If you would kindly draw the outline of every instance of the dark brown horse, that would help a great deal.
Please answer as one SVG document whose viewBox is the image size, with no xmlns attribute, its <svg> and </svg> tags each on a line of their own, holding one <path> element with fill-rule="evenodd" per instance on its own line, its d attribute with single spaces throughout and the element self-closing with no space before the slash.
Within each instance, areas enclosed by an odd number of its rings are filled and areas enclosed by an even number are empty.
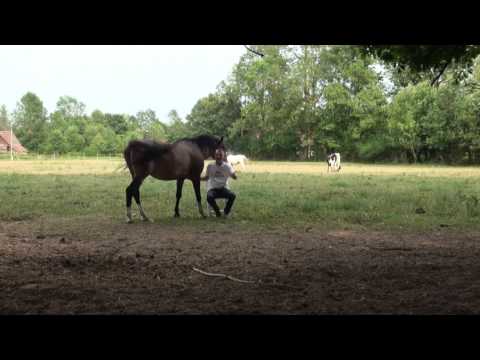
<svg viewBox="0 0 480 360">
<path fill-rule="evenodd" d="M 224 148 L 223 139 L 208 135 L 202 135 L 192 138 L 185 138 L 170 144 L 157 142 L 149 140 L 131 140 L 124 151 L 124 158 L 132 176 L 132 182 L 126 189 L 127 222 L 132 222 L 131 205 L 133 196 L 139 208 L 141 217 L 145 221 L 150 221 L 141 206 L 139 189 L 145 178 L 150 175 L 160 180 L 177 180 L 177 186 L 175 212 L 175 217 L 179 217 L 179 202 L 181 197 L 184 180 L 188 179 L 192 181 L 200 214 L 205 217 L 201 203 L 200 177 L 204 167 L 204 159 L 213 158 L 217 148 Z"/>
</svg>

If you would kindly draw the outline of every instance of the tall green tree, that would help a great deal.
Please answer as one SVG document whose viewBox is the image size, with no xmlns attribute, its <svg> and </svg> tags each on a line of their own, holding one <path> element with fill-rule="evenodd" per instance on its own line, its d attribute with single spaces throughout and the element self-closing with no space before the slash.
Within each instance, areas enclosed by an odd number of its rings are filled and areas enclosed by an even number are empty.
<svg viewBox="0 0 480 360">
<path fill-rule="evenodd" d="M 115 134 L 123 134 L 127 132 L 129 127 L 128 120 L 128 116 L 119 114 L 110 114 L 108 113 L 104 115 L 102 123 L 108 128 L 112 129 L 113 130 Z"/>
<path fill-rule="evenodd" d="M 418 161 L 419 153 L 422 149 L 429 145 L 430 141 L 429 138 L 435 125 L 431 121 L 431 107 L 435 98 L 435 90 L 431 88 L 426 81 L 418 85 L 413 85 L 409 86 L 398 93 L 391 105 L 388 123 L 388 128 L 394 143 L 398 146 L 400 150 L 405 151 L 409 159 L 414 162 Z"/>
<path fill-rule="evenodd" d="M 232 125 L 236 121 L 240 118 L 241 109 L 240 98 L 223 81 L 219 86 L 216 93 L 210 94 L 206 97 L 202 98 L 195 104 L 190 113 L 186 118 L 188 126 L 193 129 L 194 134 L 210 134 L 220 136 L 226 136 L 228 130 Z"/>
<path fill-rule="evenodd" d="M 38 96 L 33 93 L 29 92 L 21 98 L 14 112 L 14 126 L 16 134 L 21 143 L 30 151 L 38 151 L 42 143 L 46 140 L 47 134 L 47 110 L 44 108 L 43 103 Z"/>
<path fill-rule="evenodd" d="M 167 138 L 167 126 L 160 121 L 157 117 L 155 111 L 148 109 L 147 110 L 138 112 L 135 118 L 130 119 L 131 121 L 131 125 L 134 129 L 137 126 L 142 130 L 143 134 L 143 138 L 153 139 L 159 141 L 165 141 Z"/>
<path fill-rule="evenodd" d="M 168 141 L 172 142 L 192 135 L 191 129 L 183 121 L 176 110 L 172 109 L 168 115 L 169 123 L 167 126 L 167 134 L 166 134 Z"/>
<path fill-rule="evenodd" d="M 473 61 L 480 53 L 480 46 L 476 45 L 417 45 L 413 46 L 397 45 L 369 45 L 360 47 L 366 53 L 371 54 L 376 56 L 392 67 L 396 72 L 407 72 L 411 80 L 416 79 L 417 82 L 428 79 L 431 85 L 437 84 L 448 67 L 455 72 L 455 78 L 459 80 L 464 79 L 472 71 Z"/>
<path fill-rule="evenodd" d="M 81 153 L 84 148 L 85 144 L 85 140 L 84 136 L 80 133 L 80 129 L 75 125 L 70 125 L 65 131 L 65 138 L 69 140 L 68 141 L 65 145 L 65 150 L 66 152 L 75 153 Z"/>
<path fill-rule="evenodd" d="M 284 145 L 287 114 L 292 109 L 288 105 L 288 81 L 287 46 L 256 46 L 257 49 L 266 55 L 261 58 L 250 52 L 244 55 L 240 60 L 239 64 L 234 68 L 233 77 L 239 96 L 241 104 L 240 118 L 231 126 L 229 137 L 239 139 L 239 146 L 252 156 L 275 157 L 287 153 Z"/>
<path fill-rule="evenodd" d="M 6 106 L 4 105 L 3 104 L 0 108 L 0 130 L 8 130 L 10 127 L 10 123 Z"/>
<path fill-rule="evenodd" d="M 297 120 L 293 125 L 297 128 L 302 130 L 302 139 L 301 146 L 308 151 L 312 146 L 320 155 L 333 150 L 339 150 L 348 155 L 351 159 L 358 157 L 360 143 L 365 142 L 366 124 L 374 129 L 371 121 L 379 119 L 379 115 L 371 116 L 370 111 L 378 104 L 385 103 L 384 90 L 380 84 L 380 79 L 377 73 L 371 68 L 372 60 L 362 56 L 359 50 L 354 47 L 344 46 L 301 46 L 296 55 L 297 61 L 294 66 L 294 70 L 301 93 L 301 100 L 295 112 Z M 373 102 L 367 106 L 360 106 L 367 100 Z"/>
<path fill-rule="evenodd" d="M 151 125 L 147 132 L 147 137 L 153 140 L 159 141 L 162 142 L 166 142 L 167 140 L 167 133 L 166 126 L 158 120 L 157 122 Z"/>
<path fill-rule="evenodd" d="M 148 130 L 153 124 L 155 124 L 158 120 L 155 111 L 151 110 L 152 109 L 148 109 L 144 111 L 139 111 L 136 115 L 137 122 L 141 129 L 143 129 L 146 134 Z"/>
<path fill-rule="evenodd" d="M 85 108 L 86 108 L 85 104 L 79 101 L 75 98 L 70 96 L 63 96 L 59 98 L 56 104 L 56 111 L 58 111 L 62 114 L 64 118 L 76 118 L 81 117 L 85 115 Z"/>
<path fill-rule="evenodd" d="M 352 115 L 357 119 L 356 125 L 352 130 L 352 134 L 351 138 L 355 144 L 355 159 L 371 161 L 383 157 L 387 156 L 390 149 L 391 141 L 387 131 L 388 127 L 387 116 L 388 118 L 388 105 L 384 90 L 377 82 L 372 82 L 355 96 L 352 103 L 353 109 Z"/>
<path fill-rule="evenodd" d="M 442 160 L 448 163 L 459 163 L 467 161 L 473 162 L 478 152 L 478 134 L 480 133 L 479 108 L 475 94 L 471 94 L 464 87 L 454 83 L 449 83 L 438 88 L 433 104 L 428 108 L 429 116 L 428 123 L 430 148 L 434 149 L 436 154 L 440 154 Z"/>
<path fill-rule="evenodd" d="M 51 153 L 60 154 L 68 152 L 69 140 L 61 129 L 51 129 L 47 135 L 46 141 L 40 146 L 39 151 L 51 154 Z"/>
<path fill-rule="evenodd" d="M 91 122 L 95 124 L 103 124 L 106 122 L 105 119 L 105 114 L 101 111 L 97 109 L 91 113 L 90 118 Z"/>
</svg>

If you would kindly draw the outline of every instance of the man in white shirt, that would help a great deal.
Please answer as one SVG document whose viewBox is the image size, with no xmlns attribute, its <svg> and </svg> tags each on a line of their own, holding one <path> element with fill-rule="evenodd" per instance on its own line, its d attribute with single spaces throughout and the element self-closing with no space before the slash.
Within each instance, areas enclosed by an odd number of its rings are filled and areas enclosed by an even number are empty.
<svg viewBox="0 0 480 360">
<path fill-rule="evenodd" d="M 228 199 L 224 211 L 224 216 L 228 217 L 236 197 L 236 195 L 228 188 L 228 180 L 230 176 L 236 181 L 237 177 L 232 166 L 225 161 L 225 153 L 223 149 L 217 149 L 215 153 L 215 163 L 207 165 L 206 175 L 200 179 L 204 181 L 207 180 L 207 202 L 214 210 L 217 217 L 221 216 L 220 210 L 214 199 L 221 198 Z"/>
</svg>

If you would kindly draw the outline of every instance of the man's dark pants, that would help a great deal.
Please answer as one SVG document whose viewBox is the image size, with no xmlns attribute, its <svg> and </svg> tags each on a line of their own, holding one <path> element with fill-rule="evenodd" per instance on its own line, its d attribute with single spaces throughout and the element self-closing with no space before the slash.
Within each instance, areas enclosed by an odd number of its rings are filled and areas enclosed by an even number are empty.
<svg viewBox="0 0 480 360">
<path fill-rule="evenodd" d="M 227 215 L 229 214 L 235 200 L 236 196 L 233 192 L 228 189 L 224 187 L 225 188 L 218 188 L 210 189 L 207 194 L 207 201 L 214 210 L 217 217 L 221 216 L 219 208 L 214 199 L 222 198 L 228 200 L 224 210 L 224 214 Z"/>
</svg>

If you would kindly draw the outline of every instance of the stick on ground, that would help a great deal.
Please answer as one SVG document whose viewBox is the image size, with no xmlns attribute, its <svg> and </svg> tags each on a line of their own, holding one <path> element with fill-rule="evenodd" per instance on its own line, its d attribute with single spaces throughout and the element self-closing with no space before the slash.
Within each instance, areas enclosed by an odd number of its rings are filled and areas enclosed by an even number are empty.
<svg viewBox="0 0 480 360">
<path fill-rule="evenodd" d="M 224 274 L 209 273 L 201 270 L 197 268 L 193 267 L 193 271 L 195 271 L 207 276 L 217 277 L 221 277 L 226 278 L 233 281 L 245 283 L 254 283 L 254 281 L 251 281 L 243 280 Z"/>
</svg>

